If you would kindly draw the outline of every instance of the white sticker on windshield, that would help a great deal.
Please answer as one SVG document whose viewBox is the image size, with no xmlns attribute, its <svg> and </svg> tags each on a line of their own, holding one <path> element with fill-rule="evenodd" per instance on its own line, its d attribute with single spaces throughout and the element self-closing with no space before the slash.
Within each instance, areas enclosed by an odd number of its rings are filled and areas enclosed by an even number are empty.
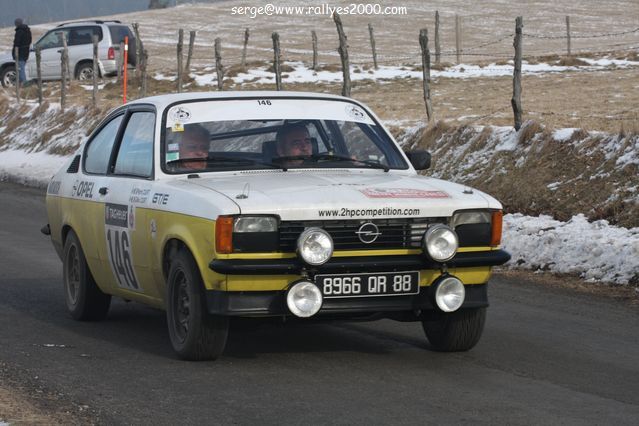
<svg viewBox="0 0 639 426">
<path fill-rule="evenodd" d="M 177 106 L 172 108 L 169 114 L 170 116 L 174 121 L 179 122 L 185 123 L 189 121 L 191 117 L 191 113 L 190 110 L 185 107 L 181 106 Z"/>
</svg>

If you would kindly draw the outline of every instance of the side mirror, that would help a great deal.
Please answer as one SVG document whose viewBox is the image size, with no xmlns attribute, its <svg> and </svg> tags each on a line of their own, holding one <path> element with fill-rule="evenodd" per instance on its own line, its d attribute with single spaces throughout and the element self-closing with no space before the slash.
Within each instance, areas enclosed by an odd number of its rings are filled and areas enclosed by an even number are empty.
<svg viewBox="0 0 639 426">
<path fill-rule="evenodd" d="M 415 151 L 406 152 L 406 154 L 413 167 L 417 170 L 425 170 L 430 168 L 431 162 L 431 156 L 429 152 L 424 150 L 417 150 Z"/>
</svg>

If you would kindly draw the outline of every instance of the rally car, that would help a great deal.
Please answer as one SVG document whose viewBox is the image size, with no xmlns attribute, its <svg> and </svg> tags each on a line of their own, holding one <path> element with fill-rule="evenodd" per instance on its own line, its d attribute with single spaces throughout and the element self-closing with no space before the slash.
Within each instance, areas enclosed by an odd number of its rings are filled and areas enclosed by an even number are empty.
<svg viewBox="0 0 639 426">
<path fill-rule="evenodd" d="M 191 360 L 214 359 L 223 352 L 233 317 L 274 317 L 300 321 L 385 318 L 421 322 L 431 348 L 440 351 L 465 351 L 476 345 L 482 333 L 488 304 L 487 285 L 493 266 L 505 263 L 511 256 L 501 248 L 502 205 L 490 196 L 472 188 L 417 174 L 430 166 L 430 154 L 424 151 L 404 152 L 368 107 L 352 99 L 332 95 L 289 92 L 220 92 L 171 94 L 137 100 L 111 111 L 77 152 L 49 182 L 46 201 L 49 223 L 44 227 L 63 263 L 64 294 L 69 312 L 76 320 L 100 320 L 106 318 L 112 295 L 166 310 L 171 345 L 180 357 Z"/>
</svg>

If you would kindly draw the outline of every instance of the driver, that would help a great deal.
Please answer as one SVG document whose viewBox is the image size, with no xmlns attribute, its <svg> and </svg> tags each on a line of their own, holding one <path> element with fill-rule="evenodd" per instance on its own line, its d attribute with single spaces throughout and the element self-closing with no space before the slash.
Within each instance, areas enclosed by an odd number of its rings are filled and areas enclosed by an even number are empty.
<svg viewBox="0 0 639 426">
<path fill-rule="evenodd" d="M 300 123 L 293 124 L 286 124 L 279 129 L 276 135 L 276 149 L 278 156 L 282 157 L 297 156 L 311 157 L 312 153 L 312 144 L 309 132 L 306 126 Z M 284 160 L 283 163 L 288 166 L 300 166 L 304 161 L 304 159 L 296 159 L 294 160 Z"/>
<path fill-rule="evenodd" d="M 179 153 L 180 159 L 188 160 L 181 163 L 181 168 L 188 170 L 201 170 L 206 169 L 210 145 L 210 135 L 207 129 L 198 124 L 191 124 L 186 126 L 179 147 Z"/>
</svg>

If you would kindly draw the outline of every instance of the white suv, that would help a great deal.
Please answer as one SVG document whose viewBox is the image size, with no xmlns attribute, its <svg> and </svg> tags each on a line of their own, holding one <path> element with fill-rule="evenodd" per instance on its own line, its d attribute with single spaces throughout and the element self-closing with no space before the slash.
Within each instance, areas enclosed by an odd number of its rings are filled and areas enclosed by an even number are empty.
<svg viewBox="0 0 639 426">
<path fill-rule="evenodd" d="M 26 67 L 27 79 L 33 79 L 37 77 L 36 59 L 35 51 L 36 47 L 41 47 L 41 69 L 43 80 L 61 80 L 61 61 L 62 35 L 67 39 L 70 71 L 74 77 L 80 80 L 91 80 L 93 73 L 93 54 L 92 37 L 95 33 L 98 37 L 98 64 L 100 75 L 105 76 L 111 75 L 117 72 L 116 57 L 120 42 L 124 41 L 125 36 L 129 37 L 128 64 L 134 66 L 137 58 L 135 46 L 135 37 L 130 27 L 118 21 L 105 21 L 96 20 L 88 21 L 73 22 L 61 24 L 45 33 L 33 46 Z M 9 87 L 15 85 L 15 64 L 10 51 L 0 55 L 0 80 L 3 87 Z"/>
</svg>

